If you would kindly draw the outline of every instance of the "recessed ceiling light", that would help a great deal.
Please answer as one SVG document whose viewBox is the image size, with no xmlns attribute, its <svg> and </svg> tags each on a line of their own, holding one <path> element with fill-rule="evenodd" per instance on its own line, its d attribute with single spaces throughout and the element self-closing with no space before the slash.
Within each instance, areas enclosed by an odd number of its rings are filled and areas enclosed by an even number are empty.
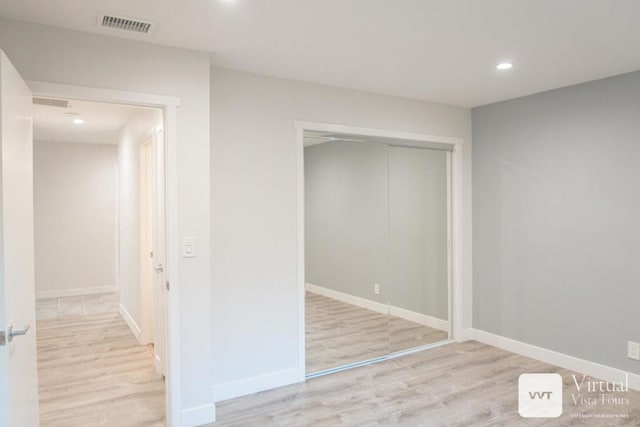
<svg viewBox="0 0 640 427">
<path fill-rule="evenodd" d="M 509 69 L 513 67 L 513 64 L 509 62 L 502 62 L 497 65 L 496 68 L 500 70 L 505 70 Z"/>
<path fill-rule="evenodd" d="M 84 124 L 84 120 L 82 118 L 78 117 L 73 119 L 73 123 L 79 125 Z"/>
</svg>

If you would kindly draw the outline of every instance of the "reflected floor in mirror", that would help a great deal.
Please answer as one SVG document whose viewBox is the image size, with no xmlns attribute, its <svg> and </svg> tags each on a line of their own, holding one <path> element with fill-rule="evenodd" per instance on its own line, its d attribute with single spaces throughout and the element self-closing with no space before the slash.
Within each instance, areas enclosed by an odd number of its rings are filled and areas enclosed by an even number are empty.
<svg viewBox="0 0 640 427">
<path fill-rule="evenodd" d="M 312 373 L 352 363 L 383 356 L 393 352 L 447 340 L 448 336 L 446 332 L 406 320 L 398 317 L 390 316 L 310 292 L 306 292 L 306 372 Z"/>
</svg>

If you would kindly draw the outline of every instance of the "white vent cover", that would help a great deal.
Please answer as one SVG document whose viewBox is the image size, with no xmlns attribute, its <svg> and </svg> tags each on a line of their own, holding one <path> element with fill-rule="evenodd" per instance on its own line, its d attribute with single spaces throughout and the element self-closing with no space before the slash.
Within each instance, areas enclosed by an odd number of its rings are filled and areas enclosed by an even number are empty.
<svg viewBox="0 0 640 427">
<path fill-rule="evenodd" d="M 54 107 L 64 108 L 68 108 L 69 104 L 69 101 L 60 99 L 44 98 L 34 97 L 33 100 L 33 104 Z"/>
<path fill-rule="evenodd" d="M 98 17 L 98 26 L 114 29 L 128 31 L 143 34 L 147 34 L 151 33 L 155 25 L 155 24 L 136 19 L 119 16 L 104 14 L 100 14 Z"/>
</svg>

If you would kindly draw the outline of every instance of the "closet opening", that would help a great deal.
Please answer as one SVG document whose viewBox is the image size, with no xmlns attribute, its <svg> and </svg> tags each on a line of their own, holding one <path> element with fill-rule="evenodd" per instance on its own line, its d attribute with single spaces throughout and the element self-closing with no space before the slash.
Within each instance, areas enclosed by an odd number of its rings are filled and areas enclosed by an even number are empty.
<svg viewBox="0 0 640 427">
<path fill-rule="evenodd" d="M 304 308 L 301 329 L 304 333 L 304 365 L 307 379 L 428 349 L 451 342 L 454 337 L 454 290 L 456 258 L 454 244 L 456 237 L 453 183 L 458 161 L 457 142 L 442 138 L 321 124 L 297 123 L 299 150 L 299 272 L 301 304 Z"/>
</svg>

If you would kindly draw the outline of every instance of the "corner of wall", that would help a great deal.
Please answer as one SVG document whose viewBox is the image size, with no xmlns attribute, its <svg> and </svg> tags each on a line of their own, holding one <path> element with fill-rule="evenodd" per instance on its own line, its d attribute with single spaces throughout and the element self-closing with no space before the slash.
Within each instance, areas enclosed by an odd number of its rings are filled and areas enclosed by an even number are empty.
<svg viewBox="0 0 640 427">
<path fill-rule="evenodd" d="M 122 303 L 119 303 L 119 311 L 121 315 L 133 333 L 139 343 L 143 345 L 141 330 L 138 325 Z"/>
</svg>

